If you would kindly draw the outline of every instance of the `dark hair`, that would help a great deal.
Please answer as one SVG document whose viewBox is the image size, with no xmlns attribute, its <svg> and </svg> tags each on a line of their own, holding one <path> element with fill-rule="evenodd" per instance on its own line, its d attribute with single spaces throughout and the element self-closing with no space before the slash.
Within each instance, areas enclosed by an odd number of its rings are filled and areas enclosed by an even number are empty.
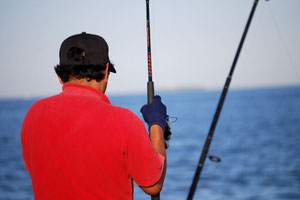
<svg viewBox="0 0 300 200">
<path fill-rule="evenodd" d="M 98 65 L 56 65 L 54 68 L 56 73 L 61 79 L 64 83 L 68 82 L 71 77 L 73 77 L 77 79 L 87 78 L 88 81 L 95 80 L 98 82 L 102 80 L 104 77 L 104 72 L 106 68 L 106 66 Z M 110 68 L 114 65 L 110 63 L 109 62 L 109 66 L 108 73 L 110 70 Z"/>
</svg>

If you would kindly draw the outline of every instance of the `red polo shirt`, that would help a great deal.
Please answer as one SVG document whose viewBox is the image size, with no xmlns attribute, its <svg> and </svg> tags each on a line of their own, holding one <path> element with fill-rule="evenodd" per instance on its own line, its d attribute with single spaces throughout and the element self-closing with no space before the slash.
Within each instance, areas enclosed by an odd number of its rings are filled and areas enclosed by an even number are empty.
<svg viewBox="0 0 300 200">
<path fill-rule="evenodd" d="M 30 173 L 34 195 L 36 200 L 81 199 L 132 199 L 133 188 L 132 179 L 140 186 L 151 186 L 159 180 L 163 171 L 164 157 L 156 153 L 150 142 L 147 132 L 143 123 L 137 116 L 127 109 L 111 105 L 107 97 L 102 93 L 90 87 L 67 83 L 63 85 L 63 92 L 57 95 L 36 102 L 29 110 L 24 120 L 21 134 L 22 146 L 22 153 L 26 168 Z"/>
</svg>

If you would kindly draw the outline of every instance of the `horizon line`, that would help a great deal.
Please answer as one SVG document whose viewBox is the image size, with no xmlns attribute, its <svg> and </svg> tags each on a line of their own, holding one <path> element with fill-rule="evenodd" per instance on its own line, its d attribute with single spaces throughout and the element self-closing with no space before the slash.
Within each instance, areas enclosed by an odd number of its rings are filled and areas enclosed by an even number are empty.
<svg viewBox="0 0 300 200">
<path fill-rule="evenodd" d="M 185 92 L 194 91 L 211 92 L 215 92 L 223 89 L 223 87 L 214 87 L 188 86 L 185 86 L 181 87 L 161 87 L 156 88 L 156 92 L 163 93 L 168 93 Z M 283 88 L 296 87 L 300 87 L 300 83 L 298 84 L 285 84 L 277 85 L 255 86 L 234 86 L 229 88 L 229 92 L 231 90 L 235 91 L 246 90 L 267 89 Z M 53 93 L 49 92 L 48 94 L 34 95 L 27 94 L 25 95 L 7 95 L 1 96 L 0 94 L 0 100 L 14 100 L 19 99 L 30 100 L 44 98 L 57 94 L 59 93 Z M 142 95 L 146 95 L 146 90 L 136 90 L 134 91 L 124 91 L 106 92 L 106 95 L 109 96 L 115 97 L 116 96 L 123 96 Z"/>
</svg>

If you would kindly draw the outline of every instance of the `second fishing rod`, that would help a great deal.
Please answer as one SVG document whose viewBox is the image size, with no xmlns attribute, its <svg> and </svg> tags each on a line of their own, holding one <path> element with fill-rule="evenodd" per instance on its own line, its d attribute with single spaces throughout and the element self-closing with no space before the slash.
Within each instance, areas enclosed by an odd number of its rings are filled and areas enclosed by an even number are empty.
<svg viewBox="0 0 300 200">
<path fill-rule="evenodd" d="M 233 74 L 235 68 L 241 51 L 247 34 L 253 17 L 259 0 L 254 0 L 254 2 L 249 16 L 246 25 L 241 39 L 236 53 L 229 73 L 225 82 L 222 93 L 220 97 L 219 102 L 214 115 L 204 146 L 200 157 L 194 177 L 189 192 L 187 199 L 188 200 L 192 200 L 195 192 L 197 188 L 197 184 L 199 180 L 205 161 L 207 157 L 213 161 L 218 162 L 220 162 L 220 159 L 218 157 L 209 155 L 208 154 L 209 149 L 213 136 L 220 114 L 227 94 Z"/>
</svg>

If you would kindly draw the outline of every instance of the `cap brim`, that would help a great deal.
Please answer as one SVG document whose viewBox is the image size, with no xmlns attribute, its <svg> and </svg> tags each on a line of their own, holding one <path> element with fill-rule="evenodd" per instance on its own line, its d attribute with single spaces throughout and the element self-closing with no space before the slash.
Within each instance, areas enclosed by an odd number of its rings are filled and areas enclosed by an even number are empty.
<svg viewBox="0 0 300 200">
<path fill-rule="evenodd" d="M 113 73 L 116 73 L 116 70 L 112 64 L 110 64 L 109 71 Z"/>
</svg>

